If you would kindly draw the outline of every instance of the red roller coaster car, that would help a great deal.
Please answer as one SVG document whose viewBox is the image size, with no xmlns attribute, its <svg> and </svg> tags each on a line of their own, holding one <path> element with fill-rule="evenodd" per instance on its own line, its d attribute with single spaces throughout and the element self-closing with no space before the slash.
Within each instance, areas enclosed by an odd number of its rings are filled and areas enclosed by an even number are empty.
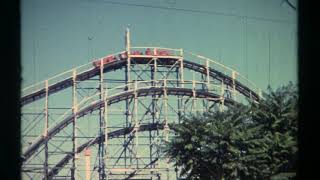
<svg viewBox="0 0 320 180">
<path fill-rule="evenodd" d="M 157 53 L 156 51 L 157 55 L 162 56 L 170 56 L 170 52 L 167 50 L 157 50 Z"/>
<path fill-rule="evenodd" d="M 150 51 L 152 50 L 149 48 L 147 48 L 145 52 L 145 55 L 149 55 L 164 56 L 170 56 L 171 55 L 169 51 L 168 50 L 164 50 L 158 49 L 154 52 L 156 53 L 154 55 L 153 52 L 155 51 Z"/>
<path fill-rule="evenodd" d="M 142 55 L 142 52 L 138 51 L 133 51 L 132 50 L 131 55 Z"/>
<path fill-rule="evenodd" d="M 116 61 L 116 57 L 114 56 L 108 56 L 104 58 L 103 58 L 102 62 L 103 64 L 107 64 L 111 62 Z M 101 65 L 101 60 L 96 60 L 98 61 L 94 61 L 93 64 L 95 67 L 100 67 Z"/>
<path fill-rule="evenodd" d="M 117 60 L 123 60 L 127 58 L 128 57 L 127 52 L 124 52 L 116 56 L 108 56 L 103 58 L 102 61 L 103 64 L 107 64 L 113 62 Z M 100 67 L 101 65 L 101 59 L 99 60 L 97 60 L 93 62 L 93 65 L 96 67 Z"/>
<path fill-rule="evenodd" d="M 108 56 L 103 58 L 102 62 L 103 64 L 107 64 L 117 60 L 123 60 L 127 58 L 128 56 L 127 52 L 123 52 L 116 57 L 117 56 Z M 169 51 L 167 50 L 156 49 L 155 53 L 154 55 L 150 48 L 147 48 L 145 52 L 145 55 L 149 55 L 164 56 L 169 56 L 171 55 Z M 102 66 L 101 65 L 101 60 L 97 60 L 93 62 L 93 66 L 98 67 Z M 131 55 L 142 55 L 144 54 L 140 51 L 133 51 L 132 50 Z"/>
<path fill-rule="evenodd" d="M 151 52 L 150 48 L 147 48 L 145 52 L 145 55 L 152 55 L 152 50 Z"/>
</svg>

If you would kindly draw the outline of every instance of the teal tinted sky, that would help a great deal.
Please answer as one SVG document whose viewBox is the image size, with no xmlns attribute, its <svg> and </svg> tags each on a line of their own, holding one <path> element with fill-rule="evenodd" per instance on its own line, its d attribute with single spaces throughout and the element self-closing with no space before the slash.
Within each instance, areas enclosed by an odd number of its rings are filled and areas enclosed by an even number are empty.
<svg viewBox="0 0 320 180">
<path fill-rule="evenodd" d="M 22 0 L 21 4 L 22 14 L 22 48 L 22 69 L 23 87 L 27 86 L 88 62 L 93 59 L 124 50 L 124 31 L 128 24 L 131 30 L 132 46 L 158 46 L 185 49 L 213 59 L 235 69 L 255 83 L 258 87 L 265 89 L 270 81 L 272 87 L 277 87 L 290 81 L 297 82 L 297 13 L 281 0 L 148 0 L 116 0 L 112 1 L 95 0 Z M 88 40 L 89 36 L 93 40 Z"/>
</svg>

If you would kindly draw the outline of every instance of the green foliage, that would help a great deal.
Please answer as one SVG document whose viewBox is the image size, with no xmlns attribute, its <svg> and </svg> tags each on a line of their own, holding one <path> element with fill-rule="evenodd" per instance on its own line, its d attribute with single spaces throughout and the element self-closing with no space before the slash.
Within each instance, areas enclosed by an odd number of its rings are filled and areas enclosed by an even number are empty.
<svg viewBox="0 0 320 180">
<path fill-rule="evenodd" d="M 229 108 L 223 112 L 215 111 L 202 114 L 197 114 L 184 118 L 183 122 L 179 124 L 172 124 L 170 128 L 174 129 L 177 136 L 170 142 L 166 146 L 165 152 L 176 165 L 181 168 L 180 174 L 188 179 L 234 179 L 239 176 L 242 179 L 283 179 L 289 177 L 278 174 L 282 172 L 294 172 L 297 153 L 297 102 L 298 100 L 297 91 L 294 85 L 290 84 L 274 91 L 270 90 L 265 99 L 260 101 L 259 104 L 253 103 L 250 106 L 238 105 Z"/>
<path fill-rule="evenodd" d="M 298 115 L 298 92 L 296 86 L 289 82 L 289 85 L 278 88 L 275 92 L 269 89 L 269 93 L 265 95 L 265 100 L 260 101 L 259 104 L 251 104 L 252 113 L 251 116 L 255 124 L 262 124 L 263 128 L 260 133 L 264 136 L 263 140 L 268 143 L 268 150 L 267 157 L 263 163 L 256 164 L 256 167 L 260 168 L 264 167 L 268 167 L 269 170 L 259 175 L 265 178 L 270 177 L 281 172 L 286 172 L 295 171 L 298 147 L 297 149 Z M 256 174 L 259 172 L 252 172 L 252 174 Z"/>
</svg>

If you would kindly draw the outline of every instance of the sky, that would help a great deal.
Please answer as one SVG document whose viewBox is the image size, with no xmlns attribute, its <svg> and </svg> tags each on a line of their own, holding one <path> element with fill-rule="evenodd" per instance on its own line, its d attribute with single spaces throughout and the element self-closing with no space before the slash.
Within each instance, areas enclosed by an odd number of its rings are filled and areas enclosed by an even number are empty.
<svg viewBox="0 0 320 180">
<path fill-rule="evenodd" d="M 22 66 L 22 88 L 47 79 L 55 75 L 86 63 L 93 59 L 124 50 L 125 48 L 124 41 L 125 27 L 130 27 L 132 46 L 156 46 L 174 48 L 181 48 L 210 58 L 233 68 L 252 81 L 261 89 L 266 89 L 269 83 L 273 89 L 290 81 L 297 83 L 297 13 L 281 0 L 204 0 L 198 1 L 188 0 L 56 0 L 22 0 L 21 4 Z"/>
</svg>

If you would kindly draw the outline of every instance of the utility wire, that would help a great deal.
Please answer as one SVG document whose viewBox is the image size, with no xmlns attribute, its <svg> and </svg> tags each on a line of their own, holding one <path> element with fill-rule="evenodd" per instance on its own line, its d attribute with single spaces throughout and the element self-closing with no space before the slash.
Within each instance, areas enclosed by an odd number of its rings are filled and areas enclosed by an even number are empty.
<svg viewBox="0 0 320 180">
<path fill-rule="evenodd" d="M 297 9 L 298 8 L 294 5 L 293 4 L 293 3 L 289 1 L 291 0 L 283 0 L 282 3 L 284 3 L 284 2 L 288 4 L 292 9 L 296 11 Z"/>
<path fill-rule="evenodd" d="M 248 42 L 247 37 L 248 39 L 247 34 L 247 19 L 245 18 L 243 22 L 244 24 L 244 33 L 243 31 L 244 37 L 244 58 L 245 64 L 246 78 L 249 79 L 248 64 L 248 54 L 247 56 L 248 50 Z"/>
<path fill-rule="evenodd" d="M 33 2 L 31 3 L 32 13 L 32 54 L 33 70 L 33 77 L 34 75 L 33 79 L 35 84 L 37 82 L 36 67 L 36 43 L 35 24 L 36 24 L 35 21 L 36 21 L 35 14 L 35 3 Z"/>
<path fill-rule="evenodd" d="M 268 52 L 269 64 L 268 69 L 269 73 L 268 82 L 268 86 L 271 87 L 271 83 L 270 85 L 271 81 L 270 79 L 271 69 L 271 55 L 270 57 L 271 53 L 271 49 L 269 48 L 271 48 L 270 43 L 270 31 L 268 34 Z"/>
<path fill-rule="evenodd" d="M 231 17 L 235 17 L 244 18 L 262 21 L 274 22 L 281 23 L 296 24 L 296 22 L 285 20 L 273 19 L 261 17 L 255 17 L 240 15 L 232 13 L 226 13 L 213 11 L 199 10 L 192 9 L 178 8 L 172 7 L 156 6 L 152 5 L 138 4 L 122 2 L 117 2 L 113 1 L 104 0 L 98 2 L 104 3 L 116 5 L 128 6 L 139 7 L 151 8 L 156 9 L 160 9 L 176 11 L 185 12 L 197 13 L 213 15 L 226 16 Z"/>
</svg>

